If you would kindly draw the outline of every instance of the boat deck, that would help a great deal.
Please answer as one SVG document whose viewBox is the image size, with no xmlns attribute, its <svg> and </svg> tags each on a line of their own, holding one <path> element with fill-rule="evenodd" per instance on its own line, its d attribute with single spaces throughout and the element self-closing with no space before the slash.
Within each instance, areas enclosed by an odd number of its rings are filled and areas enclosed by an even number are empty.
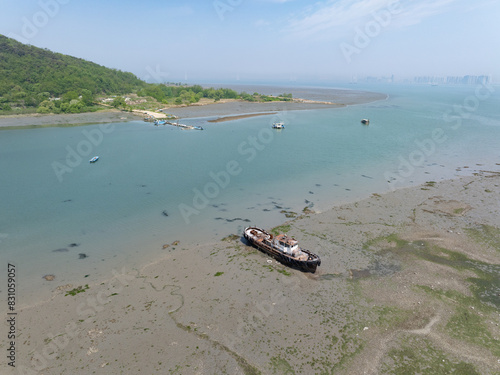
<svg viewBox="0 0 500 375">
<path fill-rule="evenodd" d="M 255 242 L 257 242 L 262 246 L 268 247 L 270 251 L 282 253 L 290 258 L 300 261 L 305 261 L 309 260 L 310 256 L 306 253 L 301 250 L 299 254 L 296 257 L 289 253 L 283 253 L 277 250 L 272 246 L 273 236 L 272 234 L 268 234 L 252 229 L 249 234 L 252 235 Z M 282 234 L 276 237 L 278 239 L 284 240 L 292 242 L 292 241 L 296 243 L 296 241 L 287 237 L 287 236 Z"/>
</svg>

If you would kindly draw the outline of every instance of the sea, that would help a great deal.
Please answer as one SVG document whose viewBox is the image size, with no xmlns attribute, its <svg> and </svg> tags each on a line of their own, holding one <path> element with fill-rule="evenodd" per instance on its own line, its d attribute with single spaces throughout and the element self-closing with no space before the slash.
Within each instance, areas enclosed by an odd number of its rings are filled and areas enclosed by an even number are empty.
<svg viewBox="0 0 500 375">
<path fill-rule="evenodd" d="M 328 109 L 292 111 L 211 124 L 208 118 L 182 119 L 183 123 L 203 126 L 204 130 L 187 130 L 137 121 L 105 125 L 0 130 L 0 171 L 2 198 L 0 202 L 0 248 L 1 266 L 6 271 L 8 263 L 16 265 L 18 306 L 26 306 L 50 297 L 57 285 L 71 284 L 75 286 L 96 283 L 160 259 L 170 252 L 218 242 L 228 235 L 240 235 L 247 225 L 271 228 L 288 220 L 287 216 L 308 209 L 321 212 L 340 204 L 405 187 L 469 175 L 480 170 L 500 170 L 500 87 L 489 85 L 413 85 L 373 83 L 342 86 L 233 86 L 235 90 L 271 94 L 289 93 L 306 99 L 339 101 L 337 89 L 354 89 L 387 94 L 386 99 L 368 103 Z M 276 121 L 285 122 L 285 130 L 275 130 L 270 127 Z M 0 295 L 6 296 L 7 279 L 0 283 Z M 99 156 L 99 162 L 89 163 L 91 156 Z M 44 275 L 54 275 L 56 280 L 46 281 Z M 368 126 L 361 124 L 363 118 L 371 120 Z"/>
</svg>

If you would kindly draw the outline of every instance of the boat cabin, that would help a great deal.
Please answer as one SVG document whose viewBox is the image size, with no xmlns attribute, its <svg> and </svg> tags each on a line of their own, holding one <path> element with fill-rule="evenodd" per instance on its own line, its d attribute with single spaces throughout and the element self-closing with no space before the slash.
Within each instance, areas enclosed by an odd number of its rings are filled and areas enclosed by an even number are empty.
<svg viewBox="0 0 500 375">
<path fill-rule="evenodd" d="M 275 246 L 280 250 L 286 254 L 292 255 L 295 256 L 300 250 L 298 246 L 298 242 L 294 239 L 290 238 L 284 234 L 279 234 L 281 235 L 276 236 L 274 242 Z"/>
</svg>

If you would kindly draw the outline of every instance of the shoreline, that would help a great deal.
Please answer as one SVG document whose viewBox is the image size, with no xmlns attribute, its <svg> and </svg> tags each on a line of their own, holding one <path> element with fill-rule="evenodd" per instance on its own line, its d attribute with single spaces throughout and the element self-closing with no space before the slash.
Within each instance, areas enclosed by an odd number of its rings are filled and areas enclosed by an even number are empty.
<svg viewBox="0 0 500 375">
<path fill-rule="evenodd" d="M 142 114 L 107 109 L 101 111 L 72 114 L 36 114 L 16 115 L 0 116 L 0 130 L 25 129 L 31 129 L 47 127 L 65 127 L 80 126 L 104 123 L 112 123 L 132 121 L 136 121 L 145 116 Z"/>
<path fill-rule="evenodd" d="M 133 112 L 127 112 L 119 110 L 107 109 L 100 111 L 75 114 L 33 114 L 0 116 L 0 130 L 31 129 L 49 127 L 66 127 L 81 126 L 105 123 L 114 123 L 136 121 L 142 120 L 145 114 L 159 119 L 167 117 L 166 112 L 180 118 L 216 117 L 221 118 L 235 115 L 234 119 L 249 117 L 261 113 L 258 115 L 271 115 L 279 112 L 301 110 L 309 110 L 331 108 L 339 108 L 352 105 L 365 104 L 381 100 L 387 99 L 389 95 L 372 92 L 363 92 L 344 90 L 338 90 L 341 94 L 347 92 L 353 97 L 339 97 L 337 102 L 312 100 L 296 98 L 291 101 L 257 102 L 249 102 L 238 100 L 222 100 L 218 102 L 200 104 L 196 103 L 188 106 L 173 106 L 167 107 L 158 112 L 143 110 L 133 110 Z M 227 121 L 231 120 L 222 120 L 214 122 Z"/>
<path fill-rule="evenodd" d="M 456 309 L 440 300 L 407 288 L 407 284 L 442 285 L 460 291 L 467 287 L 466 275 L 448 268 L 440 270 L 427 261 L 400 257 L 395 243 L 390 258 L 379 255 L 374 259 L 386 266 L 371 266 L 373 259 L 369 253 L 384 247 L 388 240 L 375 240 L 387 236 L 394 236 L 410 243 L 430 242 L 488 263 L 499 263 L 499 255 L 484 242 L 475 243 L 465 228 L 499 227 L 499 207 L 495 205 L 494 188 L 500 181 L 498 171 L 439 182 L 432 186 L 422 185 L 404 188 L 337 206 L 321 213 L 306 214 L 278 226 L 289 229 L 305 248 L 318 249 L 324 263 L 314 275 L 292 270 L 273 261 L 269 263 L 269 257 L 242 243 L 240 238 L 185 248 L 182 244 L 161 258 L 107 279 L 93 282 L 85 293 L 68 296 L 63 294 L 77 285 L 55 285 L 52 298 L 22 309 L 24 329 L 29 326 L 30 342 L 20 348 L 22 352 L 42 352 L 48 329 L 56 335 L 64 332 L 67 324 L 74 323 L 78 339 L 68 338 L 69 344 L 59 350 L 58 358 L 48 361 L 48 368 L 71 368 L 75 374 L 85 373 L 102 365 L 112 372 L 118 369 L 116 363 L 131 369 L 137 366 L 151 370 L 150 363 L 166 356 L 164 362 L 170 369 L 199 366 L 191 355 L 195 346 L 204 352 L 203 362 L 209 372 L 240 367 L 242 358 L 252 367 L 264 373 L 272 372 L 268 367 L 264 340 L 271 340 L 273 347 L 283 345 L 303 330 L 315 330 L 319 323 L 309 306 L 321 303 L 323 307 L 320 311 L 329 311 L 336 316 L 334 325 L 324 321 L 330 330 L 318 332 L 312 339 L 324 348 L 328 342 L 327 333 L 333 334 L 345 325 L 360 324 L 368 326 L 367 330 L 343 332 L 349 337 L 361 336 L 366 345 L 340 373 L 359 372 L 372 368 L 381 368 L 390 348 L 398 343 L 397 336 L 405 329 L 395 322 L 388 332 L 366 321 L 372 312 L 364 309 L 359 299 L 370 298 L 370 305 L 382 306 L 385 311 L 412 309 L 419 313 L 415 317 L 404 315 L 407 329 L 424 328 L 429 321 L 440 321 L 430 330 L 443 329 L 454 313 L 445 311 Z M 287 300 L 271 296 L 272 308 L 265 321 L 259 320 L 242 341 L 237 333 L 238 319 L 246 321 L 249 313 L 261 311 L 246 302 L 267 303 L 271 289 L 284 293 Z M 150 349 L 140 364 L 134 364 L 127 349 L 134 340 L 161 342 L 172 349 L 168 351 Z M 465 357 L 466 361 L 482 368 L 494 368 L 495 364 L 484 349 L 464 345 L 454 347 L 455 352 L 471 351 L 485 363 Z M 308 318 L 306 324 L 284 330 L 282 319 L 289 310 Z M 349 286 L 354 279 L 363 295 L 352 295 Z M 298 358 L 285 356 L 292 368 L 304 363 Z M 105 301 L 94 306 L 85 302 L 96 296 Z M 209 354 L 221 343 L 223 347 L 212 361 Z M 386 351 L 377 352 L 380 339 L 386 343 Z M 287 292 L 285 287 L 293 282 L 301 287 Z M 252 350 L 248 342 L 263 346 L 261 350 Z M 298 298 L 309 302 L 300 306 L 293 303 Z M 333 358 L 347 354 L 334 349 Z M 303 336 L 303 345 L 309 345 L 312 341 Z M 390 290 L 406 290 L 404 295 L 394 293 Z M 274 326 L 280 336 L 267 330 Z M 136 327 L 150 327 L 145 331 L 136 331 Z M 81 361 L 72 360 L 69 351 Z M 367 245 L 364 253 L 356 250 Z M 311 291 L 316 291 L 318 297 L 311 296 Z"/>
<path fill-rule="evenodd" d="M 325 210 L 316 211 L 312 208 L 297 214 L 297 216 L 277 222 L 274 228 L 284 227 L 292 223 L 302 220 L 306 217 L 310 216 L 314 217 L 328 214 L 343 207 L 356 207 L 359 203 L 395 194 L 405 194 L 406 191 L 428 190 L 429 183 L 421 183 L 421 184 L 402 186 L 381 192 L 376 192 L 368 193 L 355 197 L 340 200 L 332 205 L 329 205 Z M 486 178 L 495 177 L 500 178 L 500 168 L 498 171 L 478 169 L 471 169 L 469 174 L 455 177 L 437 182 L 437 184 L 450 183 L 456 182 L 465 179 L 473 179 L 478 177 Z M 174 240 L 174 244 L 165 244 L 166 249 L 177 246 L 185 250 L 187 249 L 192 250 L 218 245 L 218 241 L 211 238 L 210 242 L 202 245 L 195 241 L 191 242 Z M 155 265 L 167 260 L 170 256 L 161 256 L 153 260 L 149 260 L 139 263 L 135 263 L 129 268 L 135 270 L 140 269 L 141 271 L 151 265 Z M 23 306 L 22 308 L 32 308 L 42 303 L 51 301 L 58 293 L 55 293 L 45 300 L 41 300 L 36 302 L 32 305 Z M 97 280 L 92 282 L 96 286 L 104 282 L 108 282 L 110 278 L 97 277 Z M 229 237 L 235 235 L 235 232 L 226 236 Z M 225 241 L 222 237 L 219 241 Z M 49 280 L 50 285 L 53 280 Z M 495 164 L 500 166 L 500 163 Z M 57 290 L 52 290 L 53 293 Z"/>
</svg>

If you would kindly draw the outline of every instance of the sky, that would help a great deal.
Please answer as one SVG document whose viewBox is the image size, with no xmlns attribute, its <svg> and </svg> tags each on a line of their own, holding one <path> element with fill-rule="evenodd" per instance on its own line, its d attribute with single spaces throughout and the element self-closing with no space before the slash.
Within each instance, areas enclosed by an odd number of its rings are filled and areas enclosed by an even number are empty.
<svg viewBox="0 0 500 375">
<path fill-rule="evenodd" d="M 25 43 L 82 58 L 113 68 L 131 72 L 151 82 L 228 83 L 258 83 L 293 82 L 304 83 L 350 81 L 353 77 L 380 76 L 394 76 L 396 80 L 421 76 L 492 75 L 494 82 L 500 82 L 500 21 L 500 0 L 329 0 L 318 1 L 300 0 L 100 0 L 0 0 L 0 33 Z"/>
</svg>

